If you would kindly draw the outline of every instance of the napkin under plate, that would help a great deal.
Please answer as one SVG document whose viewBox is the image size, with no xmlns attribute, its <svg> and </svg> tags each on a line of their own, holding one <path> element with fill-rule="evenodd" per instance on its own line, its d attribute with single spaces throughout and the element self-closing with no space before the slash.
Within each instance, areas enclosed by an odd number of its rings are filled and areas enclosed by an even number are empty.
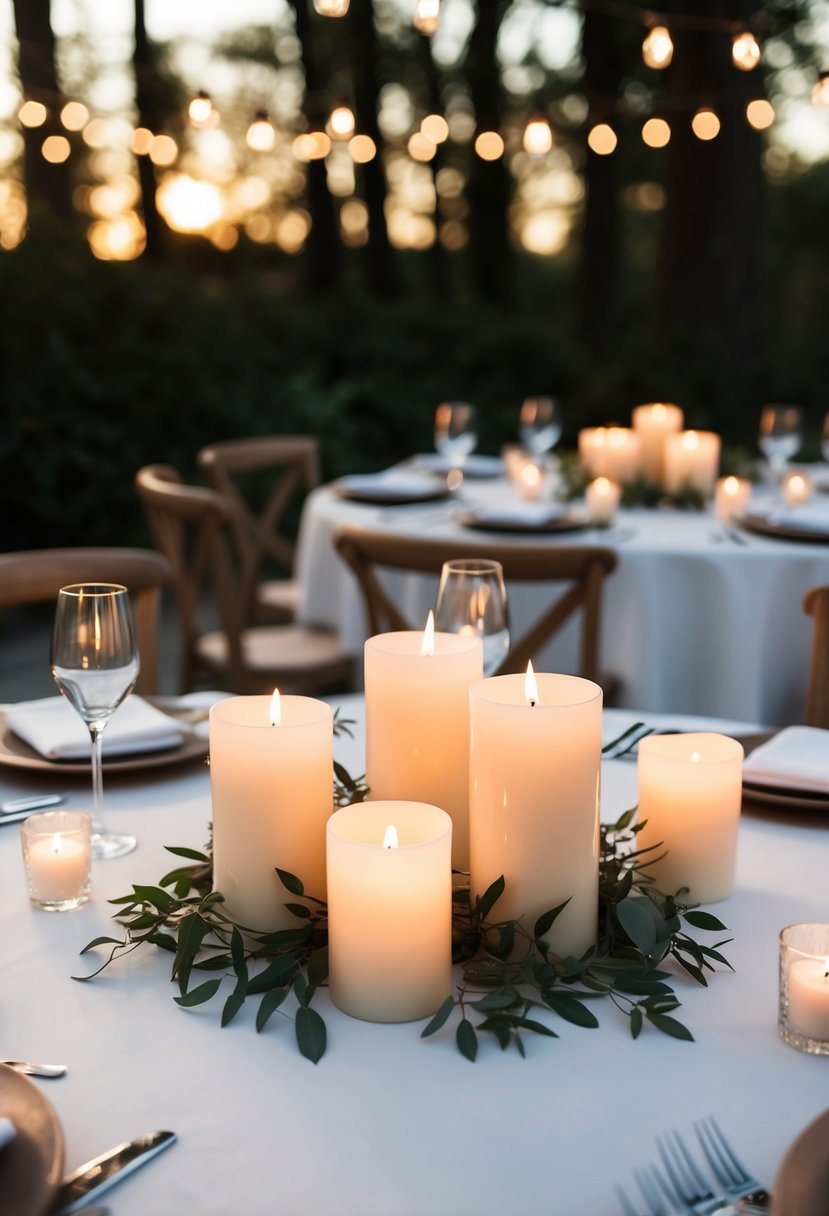
<svg viewBox="0 0 829 1216">
<path fill-rule="evenodd" d="M 10 706 L 6 714 L 6 725 L 16 734 L 49 761 L 88 760 L 90 750 L 89 731 L 77 713 L 63 697 L 51 697 Z M 118 708 L 103 732 L 102 749 L 104 757 L 172 749 L 181 746 L 185 737 L 177 722 L 139 697 L 130 696 Z"/>
<path fill-rule="evenodd" d="M 792 726 L 782 730 L 766 743 L 759 746 L 746 757 L 743 767 L 743 778 L 747 783 L 774 788 L 829 792 L 829 730 L 804 726 Z"/>
<path fill-rule="evenodd" d="M 819 536 L 829 536 L 829 504 L 818 502 L 773 509 L 766 512 L 754 512 L 747 517 L 764 523 L 771 528 L 799 531 L 813 533 Z"/>
</svg>

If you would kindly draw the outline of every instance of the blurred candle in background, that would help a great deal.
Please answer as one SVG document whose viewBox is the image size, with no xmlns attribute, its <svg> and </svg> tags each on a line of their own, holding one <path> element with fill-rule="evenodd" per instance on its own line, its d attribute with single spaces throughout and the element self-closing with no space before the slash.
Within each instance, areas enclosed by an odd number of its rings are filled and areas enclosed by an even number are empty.
<svg viewBox="0 0 829 1216">
<path fill-rule="evenodd" d="M 639 437 L 641 446 L 640 457 L 640 467 L 643 478 L 650 484 L 662 487 L 664 482 L 664 455 L 665 441 L 668 435 L 680 432 L 684 423 L 684 415 L 682 409 L 674 404 L 658 402 L 636 406 L 632 412 L 633 429 Z"/>
<path fill-rule="evenodd" d="M 599 524 L 609 524 L 612 520 L 618 507 L 621 497 L 621 486 L 605 477 L 599 477 L 587 485 L 585 492 L 586 506 L 590 517 L 593 522 Z"/>
<path fill-rule="evenodd" d="M 664 488 L 670 493 L 676 494 L 686 490 L 695 490 L 707 498 L 713 495 L 719 467 L 721 444 L 720 436 L 712 432 L 689 430 L 667 436 L 664 451 L 665 467 Z"/>
<path fill-rule="evenodd" d="M 747 505 L 751 492 L 751 484 L 746 478 L 734 476 L 728 476 L 717 479 L 715 490 L 715 514 L 717 519 L 723 522 L 728 522 L 736 515 L 741 514 Z"/>
</svg>

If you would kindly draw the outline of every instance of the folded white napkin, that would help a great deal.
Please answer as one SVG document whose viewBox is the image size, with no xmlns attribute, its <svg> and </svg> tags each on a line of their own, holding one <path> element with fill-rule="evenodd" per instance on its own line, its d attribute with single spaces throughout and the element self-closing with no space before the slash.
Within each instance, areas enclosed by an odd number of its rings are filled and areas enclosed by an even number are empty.
<svg viewBox="0 0 829 1216">
<path fill-rule="evenodd" d="M 801 505 L 770 510 L 766 518 L 773 526 L 796 529 L 823 534 L 829 534 L 829 503 L 818 501 L 811 503 L 805 503 Z"/>
<path fill-rule="evenodd" d="M 16 1136 L 16 1130 L 14 1125 L 10 1119 L 6 1117 L 0 1117 L 0 1150 Z"/>
<path fill-rule="evenodd" d="M 520 502 L 518 503 L 501 505 L 485 508 L 477 508 L 474 513 L 476 522 L 506 525 L 515 524 L 541 528 L 565 517 L 569 511 L 564 506 L 547 502 Z"/>
<path fill-rule="evenodd" d="M 766 743 L 758 747 L 745 758 L 743 769 L 744 780 L 758 785 L 829 792 L 829 730 L 803 726 L 793 726 L 782 730 Z"/>
<path fill-rule="evenodd" d="M 393 467 L 378 473 L 370 474 L 357 474 L 345 476 L 339 479 L 336 484 L 340 490 L 350 493 L 373 493 L 377 491 L 391 490 L 417 493 L 424 492 L 434 492 L 437 484 L 435 478 L 426 474 L 403 470 L 398 467 Z"/>
<path fill-rule="evenodd" d="M 7 711 L 6 722 L 11 730 L 47 759 L 56 760 L 88 759 L 90 751 L 89 732 L 78 714 L 63 697 L 59 696 L 16 704 Z M 130 696 L 119 707 L 107 725 L 102 737 L 102 749 L 104 757 L 168 749 L 179 746 L 184 740 L 182 729 L 176 721 L 137 696 Z"/>
</svg>

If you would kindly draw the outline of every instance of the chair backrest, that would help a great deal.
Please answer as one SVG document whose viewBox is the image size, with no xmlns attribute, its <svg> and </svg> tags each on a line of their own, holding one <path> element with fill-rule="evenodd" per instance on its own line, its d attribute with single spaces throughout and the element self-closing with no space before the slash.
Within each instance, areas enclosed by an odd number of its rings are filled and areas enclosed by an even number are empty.
<svg viewBox="0 0 829 1216">
<path fill-rule="evenodd" d="M 820 586 L 809 591 L 803 601 L 803 610 L 814 618 L 813 641 L 805 713 L 805 724 L 829 730 L 829 586 Z"/>
<path fill-rule="evenodd" d="M 161 554 L 150 550 L 110 547 L 29 550 L 0 554 L 0 607 L 16 607 L 56 601 L 60 587 L 79 582 L 105 582 L 122 584 L 130 590 L 136 624 L 136 636 L 141 662 L 137 691 L 148 695 L 158 690 L 159 616 L 162 589 L 175 586 L 174 572 L 170 562 Z"/>
<path fill-rule="evenodd" d="M 221 630 L 226 635 L 228 647 L 228 672 L 232 687 L 242 687 L 244 669 L 241 634 L 245 623 L 242 590 L 249 581 L 249 557 L 246 551 L 241 554 L 237 542 L 240 527 L 239 510 L 234 499 L 209 488 L 182 484 L 181 474 L 172 466 L 157 463 L 140 469 L 135 476 L 135 483 L 155 545 L 172 563 L 178 594 L 182 651 L 180 685 L 185 690 L 192 685 L 196 641 L 199 635 L 196 617 L 200 594 L 206 583 L 210 584 Z"/>
<path fill-rule="evenodd" d="M 529 544 L 494 543 L 487 546 L 441 539 L 407 538 L 346 526 L 335 535 L 334 546 L 353 571 L 361 587 L 371 632 L 413 628 L 396 606 L 377 575 L 377 567 L 439 575 L 444 560 L 487 557 L 501 562 L 506 582 L 566 583 L 564 591 L 548 605 L 531 627 L 519 638 L 511 639 L 510 649 L 499 669 L 500 674 L 525 670 L 527 664 L 578 610 L 582 610 L 579 673 L 589 679 L 597 679 L 600 614 L 604 578 L 617 567 L 617 555 L 610 549 L 598 546 L 560 546 L 547 543 Z"/>
<path fill-rule="evenodd" d="M 286 511 L 297 494 L 315 488 L 319 483 L 318 440 L 311 435 L 251 437 L 218 442 L 202 447 L 197 456 L 198 463 L 211 487 L 235 500 L 253 547 L 253 559 L 257 570 L 265 556 L 270 556 L 289 570 L 293 567 L 295 548 L 293 542 L 281 529 Z M 256 504 L 244 490 L 252 475 L 270 473 L 268 492 Z"/>
</svg>

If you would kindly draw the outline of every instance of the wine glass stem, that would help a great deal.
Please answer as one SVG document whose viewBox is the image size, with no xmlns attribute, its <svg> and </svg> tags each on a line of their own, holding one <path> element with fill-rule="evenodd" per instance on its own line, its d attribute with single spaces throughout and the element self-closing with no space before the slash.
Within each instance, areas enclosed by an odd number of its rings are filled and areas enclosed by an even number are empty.
<svg viewBox="0 0 829 1216">
<path fill-rule="evenodd" d="M 93 817 L 92 830 L 94 835 L 104 835 L 104 828 L 100 817 L 103 799 L 102 772 L 102 739 L 103 727 L 98 723 L 88 726 L 92 742 L 91 759 L 93 798 Z"/>
</svg>

